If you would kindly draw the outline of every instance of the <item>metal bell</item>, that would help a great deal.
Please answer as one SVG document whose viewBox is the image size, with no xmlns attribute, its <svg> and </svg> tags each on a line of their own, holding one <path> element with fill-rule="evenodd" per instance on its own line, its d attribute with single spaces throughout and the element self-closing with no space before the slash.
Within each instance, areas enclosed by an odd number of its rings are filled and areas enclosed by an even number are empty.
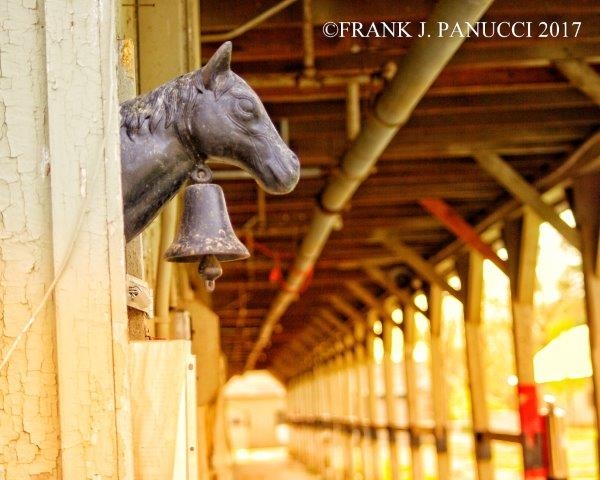
<svg viewBox="0 0 600 480">
<path fill-rule="evenodd" d="M 200 274 L 205 277 L 210 292 L 214 287 L 214 280 L 220 276 L 221 271 L 218 261 L 232 261 L 246 258 L 250 255 L 247 249 L 236 236 L 230 221 L 221 187 L 212 183 L 200 183 L 190 185 L 185 189 L 183 210 L 176 237 L 165 253 L 166 260 L 173 262 L 200 262 Z"/>
</svg>

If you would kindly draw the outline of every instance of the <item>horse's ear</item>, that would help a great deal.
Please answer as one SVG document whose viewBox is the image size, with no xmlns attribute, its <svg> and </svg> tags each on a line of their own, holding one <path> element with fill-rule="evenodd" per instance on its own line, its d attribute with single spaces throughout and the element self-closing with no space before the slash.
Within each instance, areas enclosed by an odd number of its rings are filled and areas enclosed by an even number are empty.
<svg viewBox="0 0 600 480">
<path fill-rule="evenodd" d="M 230 72 L 230 64 L 232 48 L 231 42 L 227 41 L 221 45 L 206 64 L 201 70 L 202 78 L 205 87 L 209 90 L 217 90 L 219 83 L 219 77 Z"/>
</svg>

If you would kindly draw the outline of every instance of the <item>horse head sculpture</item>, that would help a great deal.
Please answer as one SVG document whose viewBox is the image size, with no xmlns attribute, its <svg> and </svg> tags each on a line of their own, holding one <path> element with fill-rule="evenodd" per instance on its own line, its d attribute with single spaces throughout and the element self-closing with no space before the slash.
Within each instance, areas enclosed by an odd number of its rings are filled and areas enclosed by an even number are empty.
<svg viewBox="0 0 600 480">
<path fill-rule="evenodd" d="M 283 142 L 255 92 L 237 75 L 230 70 L 231 42 L 225 42 L 202 69 L 181 76 L 146 94 L 121 104 L 121 152 L 125 231 L 126 241 L 131 240 L 149 224 L 163 206 L 179 189 L 191 173 L 206 161 L 217 161 L 237 166 L 248 172 L 267 193 L 281 194 L 290 192 L 298 182 L 300 166 L 297 156 Z"/>
</svg>

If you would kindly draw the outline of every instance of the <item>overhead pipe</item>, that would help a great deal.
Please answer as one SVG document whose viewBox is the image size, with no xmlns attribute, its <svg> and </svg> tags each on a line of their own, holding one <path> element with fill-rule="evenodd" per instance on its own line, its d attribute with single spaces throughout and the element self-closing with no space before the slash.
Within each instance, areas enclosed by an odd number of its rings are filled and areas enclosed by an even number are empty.
<svg viewBox="0 0 600 480">
<path fill-rule="evenodd" d="M 282 289 L 273 302 L 266 316 L 258 338 L 246 362 L 245 370 L 253 369 L 260 354 L 269 343 L 274 327 L 297 296 L 314 266 L 330 234 L 338 222 L 339 214 L 360 185 L 367 177 L 380 156 L 400 128 L 405 124 L 418 103 L 463 42 L 465 38 L 453 37 L 439 37 L 436 29 L 440 22 L 447 22 L 450 26 L 460 22 L 477 22 L 493 2 L 493 0 L 444 0 L 437 5 L 428 20 L 425 35 L 415 40 L 413 45 L 398 64 L 398 71 L 385 88 L 375 104 L 371 115 L 343 157 L 340 172 L 327 186 L 322 193 L 309 230 L 304 238 L 293 266 Z"/>
<path fill-rule="evenodd" d="M 261 13 L 243 24 L 227 32 L 212 34 L 203 34 L 201 38 L 202 43 L 213 42 L 222 42 L 233 39 L 252 29 L 297 1 L 298 0 L 284 0 Z"/>
<path fill-rule="evenodd" d="M 360 132 L 361 121 L 360 110 L 360 83 L 356 80 L 350 80 L 347 85 L 346 102 L 346 132 L 348 140 L 353 141 Z"/>
</svg>

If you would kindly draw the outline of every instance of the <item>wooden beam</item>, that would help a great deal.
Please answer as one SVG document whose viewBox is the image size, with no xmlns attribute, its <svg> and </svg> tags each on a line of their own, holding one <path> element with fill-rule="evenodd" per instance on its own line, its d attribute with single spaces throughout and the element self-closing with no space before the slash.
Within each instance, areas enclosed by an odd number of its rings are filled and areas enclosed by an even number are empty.
<svg viewBox="0 0 600 480">
<path fill-rule="evenodd" d="M 352 259 L 339 261 L 337 266 L 341 270 L 362 269 L 366 267 L 379 267 L 392 266 L 402 262 L 402 257 L 398 255 L 385 255 L 381 256 L 368 257 L 360 259 Z"/>
<path fill-rule="evenodd" d="M 381 314 L 385 316 L 386 315 L 386 311 L 383 303 L 357 282 L 353 281 L 350 281 L 345 284 L 352 294 L 362 302 L 372 309 L 377 310 Z"/>
<path fill-rule="evenodd" d="M 319 317 L 324 320 L 331 325 L 337 330 L 344 334 L 352 335 L 353 333 L 351 327 L 343 322 L 339 317 L 326 308 L 321 308 L 318 313 Z"/>
<path fill-rule="evenodd" d="M 410 266 L 418 274 L 423 278 L 432 284 L 436 284 L 462 302 L 464 301 L 464 293 L 452 287 L 448 283 L 435 269 L 433 265 L 428 262 L 412 249 L 397 239 L 393 239 L 388 235 L 384 233 L 378 239 L 390 250 L 402 258 L 404 262 Z"/>
<path fill-rule="evenodd" d="M 481 167 L 499 182 L 502 186 L 518 200 L 524 204 L 529 206 L 540 216 L 542 220 L 549 223 L 572 245 L 577 249 L 581 249 L 581 240 L 578 231 L 568 226 L 560 217 L 553 207 L 544 202 L 540 194 L 535 188 L 522 178 L 523 177 L 498 155 L 492 152 L 479 152 L 473 155 L 475 159 Z"/>
<path fill-rule="evenodd" d="M 569 185 L 569 177 L 577 172 L 587 172 L 591 170 L 600 152 L 600 132 L 596 131 L 585 139 L 582 145 L 572 152 L 558 169 L 543 177 L 534 184 L 536 190 L 544 191 L 542 198 L 548 203 L 552 203 L 558 198 L 562 198 L 563 188 Z M 503 204 L 473 227 L 479 234 L 520 208 L 520 204 L 514 197 Z M 436 265 L 459 251 L 464 244 L 461 240 L 456 240 L 439 251 L 429 260 Z"/>
<path fill-rule="evenodd" d="M 361 312 L 357 310 L 351 305 L 338 295 L 328 295 L 328 299 L 334 309 L 346 316 L 351 320 L 353 324 L 362 324 L 366 321 L 365 317 Z"/>
<path fill-rule="evenodd" d="M 499 258 L 495 251 L 486 243 L 482 239 L 472 226 L 460 216 L 458 212 L 443 200 L 435 198 L 425 198 L 418 201 L 424 208 L 437 218 L 452 232 L 459 238 L 463 240 L 468 247 L 473 249 L 495 264 L 500 270 L 506 273 L 506 262 Z"/>
<path fill-rule="evenodd" d="M 584 93 L 598 105 L 600 105 L 600 75 L 587 63 L 581 59 L 564 59 L 555 61 L 555 66 L 569 81 L 572 85 Z"/>
<path fill-rule="evenodd" d="M 415 304 L 414 300 L 408 292 L 397 287 L 393 282 L 382 270 L 375 268 L 365 268 L 364 270 L 371 279 L 384 288 L 392 295 L 396 296 L 402 304 L 412 306 L 413 308 L 427 316 L 428 315 L 427 310 L 423 310 Z"/>
</svg>

